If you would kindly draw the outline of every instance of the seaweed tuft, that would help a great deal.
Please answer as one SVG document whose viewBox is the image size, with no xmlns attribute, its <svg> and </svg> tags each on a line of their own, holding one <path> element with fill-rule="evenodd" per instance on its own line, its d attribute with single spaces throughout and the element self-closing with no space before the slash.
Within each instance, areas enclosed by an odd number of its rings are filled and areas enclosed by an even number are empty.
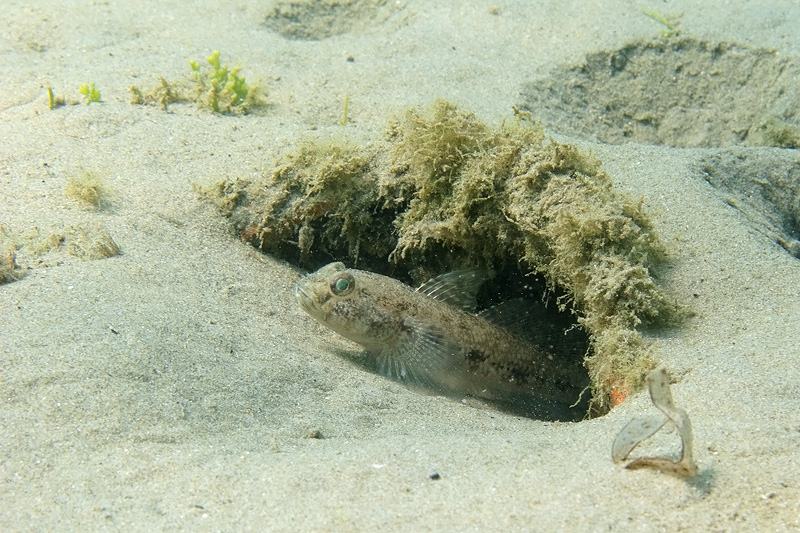
<svg viewBox="0 0 800 533">
<path fill-rule="evenodd" d="M 87 171 L 83 171 L 77 176 L 72 176 L 68 178 L 65 190 L 65 194 L 77 200 L 86 206 L 96 209 L 101 209 L 106 203 L 106 190 L 102 178 L 98 174 Z"/>
</svg>

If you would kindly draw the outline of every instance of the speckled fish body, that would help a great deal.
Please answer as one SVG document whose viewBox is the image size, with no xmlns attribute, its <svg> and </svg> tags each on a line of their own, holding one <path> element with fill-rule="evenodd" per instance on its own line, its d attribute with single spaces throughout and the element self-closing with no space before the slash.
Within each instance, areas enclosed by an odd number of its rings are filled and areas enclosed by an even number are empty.
<svg viewBox="0 0 800 533">
<path fill-rule="evenodd" d="M 361 345 L 374 356 L 378 373 L 397 380 L 452 395 L 472 395 L 491 401 L 513 404 L 533 417 L 557 420 L 578 420 L 586 411 L 570 406 L 577 403 L 584 385 L 579 373 L 530 342 L 501 325 L 524 319 L 524 307 L 517 305 L 495 307 L 478 314 L 473 313 L 476 293 L 485 280 L 485 273 L 472 270 L 456 271 L 434 278 L 415 290 L 392 278 L 365 271 L 349 269 L 339 262 L 329 264 L 301 279 L 296 285 L 295 294 L 302 308 L 328 328 Z"/>
</svg>

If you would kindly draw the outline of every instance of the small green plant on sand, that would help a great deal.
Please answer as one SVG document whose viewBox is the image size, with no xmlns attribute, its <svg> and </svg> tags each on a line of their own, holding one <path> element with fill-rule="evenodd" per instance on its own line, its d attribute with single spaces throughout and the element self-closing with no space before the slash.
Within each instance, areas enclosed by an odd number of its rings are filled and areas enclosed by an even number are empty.
<svg viewBox="0 0 800 533">
<path fill-rule="evenodd" d="M 159 75 L 160 84 L 146 93 L 136 86 L 130 87 L 131 103 L 143 105 L 158 105 L 163 109 L 167 109 L 168 104 L 195 102 L 200 106 L 217 113 L 242 115 L 247 114 L 255 108 L 265 104 L 262 90 L 258 85 L 250 86 L 240 74 L 240 68 L 229 69 L 226 65 L 221 64 L 219 51 L 214 51 L 207 61 L 211 69 L 203 68 L 197 61 L 190 61 L 192 72 L 192 80 L 169 81 Z"/>
<path fill-rule="evenodd" d="M 344 99 L 343 112 L 341 117 L 338 123 L 343 126 L 347 124 L 348 120 L 349 95 L 350 94 L 346 94 Z"/>
<path fill-rule="evenodd" d="M 52 86 L 46 86 L 46 91 L 48 98 L 48 108 L 51 110 L 56 108 L 65 104 L 64 97 L 55 95 Z"/>
<path fill-rule="evenodd" d="M 239 74 L 241 68 L 235 67 L 231 69 L 221 64 L 219 51 L 215 51 L 206 59 L 212 69 L 207 74 L 202 71 L 200 65 L 195 61 L 190 61 L 190 65 L 193 71 L 193 76 L 198 84 L 198 91 L 197 102 L 207 106 L 215 112 L 226 114 L 247 114 L 252 107 L 260 104 L 258 86 L 249 86 L 244 77 Z"/>
<path fill-rule="evenodd" d="M 678 26 L 680 22 L 677 18 L 669 17 L 670 18 L 655 10 L 641 5 L 640 9 L 643 14 L 653 20 L 661 24 L 666 27 L 661 30 L 661 37 L 670 37 L 678 35 L 679 31 Z"/>
<path fill-rule="evenodd" d="M 101 102 L 101 98 L 100 93 L 95 87 L 95 83 L 93 80 L 90 84 L 84 84 L 80 86 L 79 90 L 78 90 L 80 94 L 84 95 L 86 104 L 93 102 Z"/>
</svg>

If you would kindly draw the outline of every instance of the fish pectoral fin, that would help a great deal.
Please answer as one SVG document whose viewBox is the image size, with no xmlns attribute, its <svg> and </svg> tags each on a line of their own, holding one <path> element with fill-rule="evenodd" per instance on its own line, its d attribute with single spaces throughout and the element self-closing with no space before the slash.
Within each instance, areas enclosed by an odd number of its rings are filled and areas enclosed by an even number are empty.
<svg viewBox="0 0 800 533">
<path fill-rule="evenodd" d="M 432 389 L 442 390 L 447 377 L 461 368 L 464 363 L 464 352 L 456 345 L 446 340 L 446 336 L 436 328 L 422 324 L 410 317 L 406 322 L 410 332 L 406 339 L 392 348 L 385 348 L 377 357 L 377 369 L 380 374 L 395 380 Z"/>
</svg>

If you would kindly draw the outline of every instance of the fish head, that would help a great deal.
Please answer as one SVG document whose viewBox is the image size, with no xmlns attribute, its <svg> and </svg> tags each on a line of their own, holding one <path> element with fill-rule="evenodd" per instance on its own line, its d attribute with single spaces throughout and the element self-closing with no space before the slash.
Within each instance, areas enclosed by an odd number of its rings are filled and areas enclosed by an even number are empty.
<svg viewBox="0 0 800 533">
<path fill-rule="evenodd" d="M 369 273 L 353 269 L 348 269 L 342 262 L 333 262 L 299 280 L 295 287 L 295 295 L 301 307 L 316 320 L 337 333 L 356 342 L 369 349 L 382 348 L 376 326 L 381 321 L 372 296 Z"/>
</svg>

